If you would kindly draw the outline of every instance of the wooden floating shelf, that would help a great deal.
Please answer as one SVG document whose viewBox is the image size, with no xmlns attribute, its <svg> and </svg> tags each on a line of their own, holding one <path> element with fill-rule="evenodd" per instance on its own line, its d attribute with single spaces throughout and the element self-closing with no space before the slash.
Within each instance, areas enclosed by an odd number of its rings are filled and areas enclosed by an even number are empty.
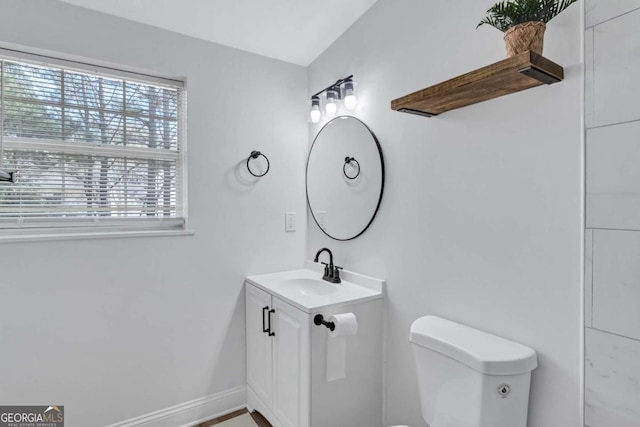
<svg viewBox="0 0 640 427">
<path fill-rule="evenodd" d="M 564 79 L 564 72 L 563 67 L 531 51 L 527 51 L 517 55 L 444 82 L 391 101 L 391 108 L 397 111 L 431 117 L 452 110 L 524 90 L 546 84 L 556 83 Z"/>
</svg>

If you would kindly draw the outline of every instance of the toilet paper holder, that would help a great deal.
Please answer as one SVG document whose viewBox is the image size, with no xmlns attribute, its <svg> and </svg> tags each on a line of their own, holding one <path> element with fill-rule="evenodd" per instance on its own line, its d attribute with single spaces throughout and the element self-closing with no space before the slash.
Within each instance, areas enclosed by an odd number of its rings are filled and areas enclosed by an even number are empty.
<svg viewBox="0 0 640 427">
<path fill-rule="evenodd" d="M 324 325 L 326 327 L 332 331 L 336 330 L 335 329 L 335 323 L 324 320 L 324 316 L 321 314 L 317 314 L 314 318 L 314 324 L 318 326 Z"/>
</svg>

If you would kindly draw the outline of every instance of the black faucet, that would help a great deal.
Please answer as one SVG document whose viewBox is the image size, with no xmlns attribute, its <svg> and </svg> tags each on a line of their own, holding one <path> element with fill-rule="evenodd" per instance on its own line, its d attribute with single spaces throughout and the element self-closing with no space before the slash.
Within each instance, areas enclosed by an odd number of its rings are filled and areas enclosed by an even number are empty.
<svg viewBox="0 0 640 427">
<path fill-rule="evenodd" d="M 319 261 L 319 257 L 323 252 L 327 252 L 329 255 L 329 264 L 323 262 L 321 263 L 325 265 L 324 272 L 322 279 L 331 283 L 341 283 L 340 275 L 340 271 L 343 267 L 334 266 L 333 259 L 333 255 L 331 251 L 327 248 L 323 248 L 318 251 L 314 259 L 314 263 Z"/>
</svg>

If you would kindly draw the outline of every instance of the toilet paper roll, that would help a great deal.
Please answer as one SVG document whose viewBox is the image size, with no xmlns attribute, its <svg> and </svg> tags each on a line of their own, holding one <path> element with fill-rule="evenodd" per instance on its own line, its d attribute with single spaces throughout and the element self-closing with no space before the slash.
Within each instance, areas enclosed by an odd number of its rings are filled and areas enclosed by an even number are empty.
<svg viewBox="0 0 640 427">
<path fill-rule="evenodd" d="M 334 330 L 329 332 L 329 336 L 332 338 L 351 336 L 356 334 L 358 329 L 358 325 L 356 316 L 352 313 L 344 313 L 331 316 L 328 321 L 333 322 L 335 326 Z"/>
<path fill-rule="evenodd" d="M 329 332 L 327 344 L 327 382 L 334 381 L 346 377 L 346 355 L 347 337 L 355 335 L 358 329 L 357 317 L 352 313 L 345 313 L 336 315 L 330 317 L 329 321 L 335 323 L 335 330 Z"/>
</svg>

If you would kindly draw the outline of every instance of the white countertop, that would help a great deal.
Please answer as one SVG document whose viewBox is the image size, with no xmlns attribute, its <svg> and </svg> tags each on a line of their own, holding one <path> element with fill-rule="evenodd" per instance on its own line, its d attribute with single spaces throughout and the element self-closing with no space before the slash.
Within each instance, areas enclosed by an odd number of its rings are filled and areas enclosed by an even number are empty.
<svg viewBox="0 0 640 427">
<path fill-rule="evenodd" d="M 246 276 L 246 281 L 251 284 L 260 288 L 304 311 L 310 313 L 334 305 L 351 303 L 383 298 L 385 285 L 385 281 L 347 271 L 341 271 L 342 282 L 338 284 L 333 284 L 322 280 L 321 267 L 307 261 L 306 268 L 302 269 L 266 274 Z"/>
</svg>

